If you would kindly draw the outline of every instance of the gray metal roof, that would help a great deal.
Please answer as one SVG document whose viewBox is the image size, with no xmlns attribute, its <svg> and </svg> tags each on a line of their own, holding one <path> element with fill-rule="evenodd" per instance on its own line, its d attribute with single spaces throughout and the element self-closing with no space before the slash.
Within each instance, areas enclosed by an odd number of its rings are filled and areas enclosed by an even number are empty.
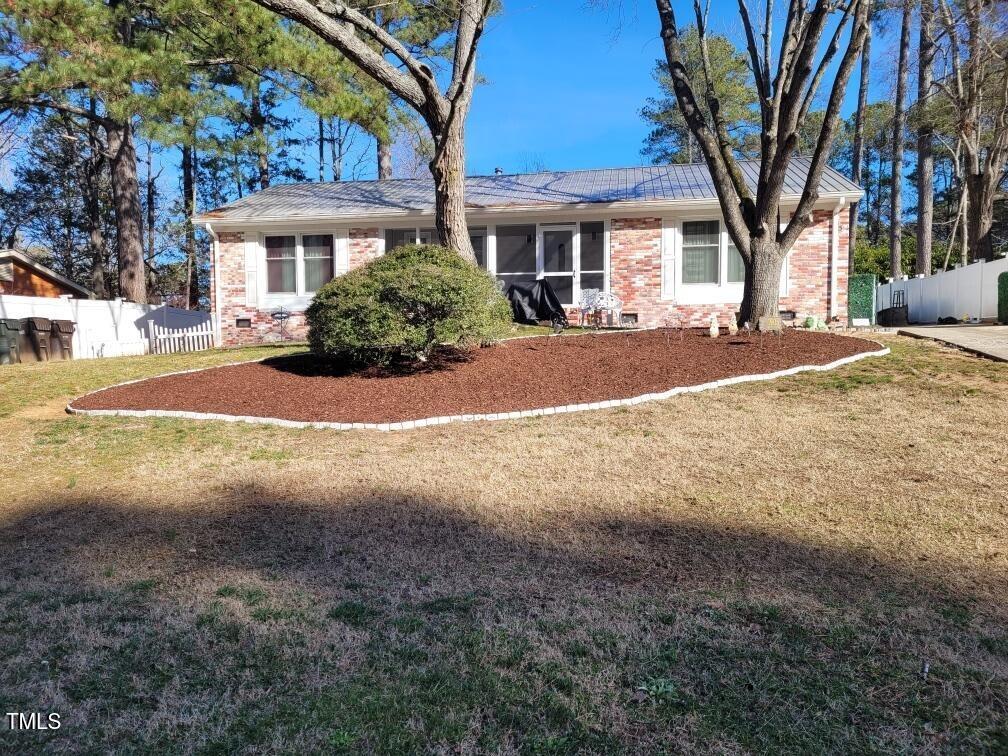
<svg viewBox="0 0 1008 756">
<path fill-rule="evenodd" d="M 672 165 L 467 177 L 466 182 L 466 204 L 470 209 L 631 202 L 668 202 L 717 199 L 707 164 Z M 319 182 L 277 185 L 197 216 L 200 221 L 227 220 L 254 220 L 258 218 L 323 218 L 434 212 L 433 182 L 427 178 L 372 181 Z M 791 160 L 785 179 L 783 193 L 785 197 L 800 195 L 808 172 L 809 158 L 796 157 Z M 820 194 L 860 194 L 860 188 L 835 170 L 826 167 L 820 183 Z M 755 189 L 759 168 L 758 161 L 745 161 L 740 164 L 748 183 Z"/>
</svg>

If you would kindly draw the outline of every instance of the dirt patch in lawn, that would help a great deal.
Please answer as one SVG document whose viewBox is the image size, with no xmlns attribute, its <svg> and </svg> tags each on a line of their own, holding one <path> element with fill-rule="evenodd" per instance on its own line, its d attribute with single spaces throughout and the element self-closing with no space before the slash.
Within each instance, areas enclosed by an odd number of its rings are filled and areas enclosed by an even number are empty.
<svg viewBox="0 0 1008 756">
<path fill-rule="evenodd" d="M 158 377 L 93 393 L 72 403 L 78 409 L 168 410 L 278 418 L 302 421 L 383 423 L 439 416 L 494 413 L 621 399 L 743 375 L 768 373 L 796 366 L 823 364 L 879 348 L 873 341 L 836 335 L 789 330 L 780 336 L 754 334 L 714 339 L 699 331 L 650 331 L 554 338 L 546 337 L 513 340 L 467 353 L 444 351 L 419 370 L 370 369 L 356 371 L 304 354 L 183 374 Z"/>
</svg>

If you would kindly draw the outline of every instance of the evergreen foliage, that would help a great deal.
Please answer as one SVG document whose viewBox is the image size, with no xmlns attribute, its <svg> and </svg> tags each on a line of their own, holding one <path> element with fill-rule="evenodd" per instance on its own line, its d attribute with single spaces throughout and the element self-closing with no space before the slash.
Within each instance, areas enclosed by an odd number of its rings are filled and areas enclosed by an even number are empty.
<svg viewBox="0 0 1008 756">
<path fill-rule="evenodd" d="M 426 359 L 437 345 L 446 344 L 464 348 L 491 342 L 502 336 L 511 320 L 511 309 L 490 276 L 447 248 L 427 245 L 408 245 L 393 250 L 366 265 L 333 280 L 317 293 L 307 312 L 310 345 L 316 354 L 367 365 L 403 360 L 409 362 Z"/>
</svg>

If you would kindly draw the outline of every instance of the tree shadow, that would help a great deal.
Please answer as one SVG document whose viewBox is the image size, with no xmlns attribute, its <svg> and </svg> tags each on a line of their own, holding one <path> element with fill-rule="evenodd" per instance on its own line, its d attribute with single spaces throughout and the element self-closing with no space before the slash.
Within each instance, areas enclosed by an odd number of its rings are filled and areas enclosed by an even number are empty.
<svg viewBox="0 0 1008 756">
<path fill-rule="evenodd" d="M 31 691 L 45 691 L 52 675 L 72 707 L 107 725 L 104 743 L 151 745 L 121 724 L 159 712 L 202 711 L 213 725 L 185 731 L 191 745 L 227 751 L 258 743 L 269 751 L 281 731 L 312 750 L 349 731 L 360 750 L 400 751 L 463 743 L 470 718 L 490 710 L 484 725 L 485 748 L 516 740 L 529 751 L 568 737 L 571 752 L 673 744 L 676 716 L 700 718 L 711 734 L 759 750 L 808 750 L 852 723 L 852 749 L 891 726 L 918 727 L 946 709 L 957 716 L 996 697 L 957 684 L 919 694 L 913 674 L 933 624 L 912 625 L 921 614 L 937 616 L 941 634 L 965 630 L 982 598 L 967 582 L 951 583 L 944 568 L 890 563 L 856 548 L 836 548 L 757 528 L 721 528 L 651 512 L 637 517 L 588 506 L 530 521 L 484 510 L 450 495 L 425 497 L 410 491 L 365 487 L 335 497 L 318 491 L 298 495 L 245 483 L 214 494 L 212 501 L 131 503 L 65 495 L 30 508 L 0 524 L 0 602 L 26 651 L 0 682 L 12 685 L 13 704 L 29 705 Z M 669 703 L 640 705 L 634 686 L 670 679 L 679 696 Z M 862 700 L 887 687 L 893 711 L 864 713 Z M 895 692 L 910 688 L 919 698 L 912 713 L 899 708 Z M 562 703 L 572 685 L 582 700 L 578 707 Z M 810 726 L 801 712 L 818 710 L 822 721 Z M 992 606 L 996 622 L 1004 622 L 1004 607 Z M 237 704 L 229 699 L 231 688 L 245 691 Z M 586 706 L 599 724 L 585 725 Z M 581 663 L 585 653 L 603 672 Z M 909 657 L 910 675 L 896 667 Z M 151 693 L 165 685 L 173 697 Z"/>
<path fill-rule="evenodd" d="M 278 371 L 305 377 L 352 377 L 379 379 L 417 375 L 450 370 L 459 365 L 470 361 L 473 357 L 473 351 L 445 346 L 437 349 L 424 361 L 395 360 L 385 365 L 367 365 L 346 360 L 321 356 L 308 352 L 276 357 L 262 361 L 262 365 Z"/>
</svg>

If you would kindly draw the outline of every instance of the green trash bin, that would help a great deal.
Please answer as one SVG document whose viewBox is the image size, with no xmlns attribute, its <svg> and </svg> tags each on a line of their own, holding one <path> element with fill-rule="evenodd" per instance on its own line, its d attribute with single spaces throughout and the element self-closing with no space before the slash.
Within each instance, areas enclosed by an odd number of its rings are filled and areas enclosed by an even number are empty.
<svg viewBox="0 0 1008 756">
<path fill-rule="evenodd" d="M 19 319 L 0 318 L 0 365 L 7 364 L 15 364 L 20 362 L 20 336 L 21 327 Z"/>
<path fill-rule="evenodd" d="M 39 317 L 30 317 L 21 320 L 20 358 L 22 362 L 34 362 L 49 361 L 51 324 L 50 319 Z"/>
<path fill-rule="evenodd" d="M 51 323 L 49 360 L 68 360 L 73 359 L 73 336 L 75 329 L 75 324 L 72 320 L 53 319 Z"/>
</svg>

